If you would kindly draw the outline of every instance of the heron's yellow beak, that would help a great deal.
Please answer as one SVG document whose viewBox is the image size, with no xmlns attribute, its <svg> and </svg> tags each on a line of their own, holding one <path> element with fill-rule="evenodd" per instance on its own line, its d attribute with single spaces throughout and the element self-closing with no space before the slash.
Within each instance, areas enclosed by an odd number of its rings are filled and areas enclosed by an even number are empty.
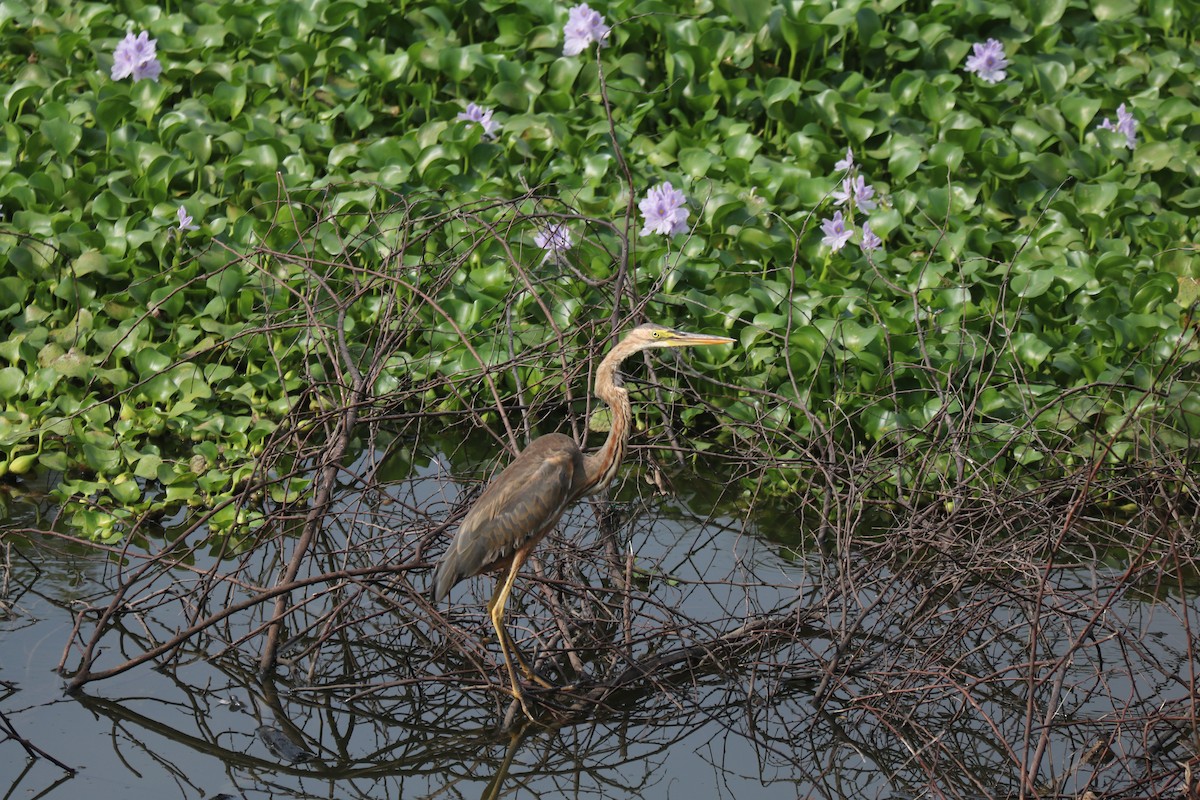
<svg viewBox="0 0 1200 800">
<path fill-rule="evenodd" d="M 731 338 L 704 334 L 689 333 L 675 330 L 671 330 L 669 334 L 661 344 L 671 347 L 680 347 L 727 344 L 733 344 L 736 340 Z"/>
</svg>

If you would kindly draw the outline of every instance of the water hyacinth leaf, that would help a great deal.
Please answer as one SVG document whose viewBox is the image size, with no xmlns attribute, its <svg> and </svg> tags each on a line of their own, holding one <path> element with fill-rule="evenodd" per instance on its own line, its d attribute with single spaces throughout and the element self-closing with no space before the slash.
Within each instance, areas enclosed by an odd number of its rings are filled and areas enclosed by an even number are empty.
<svg viewBox="0 0 1200 800">
<path fill-rule="evenodd" d="M 1057 24 L 1062 17 L 1068 5 L 1068 0 L 1048 0 L 1041 2 L 1035 1 L 1025 4 L 1025 10 L 1036 30 L 1042 30 L 1050 26 Z"/>
<path fill-rule="evenodd" d="M 109 220 L 125 220 L 128 215 L 128 203 L 110 190 L 105 190 L 94 199 L 92 205 L 92 212 L 98 217 Z"/>
<path fill-rule="evenodd" d="M 896 432 L 900 428 L 901 417 L 887 400 L 870 405 L 863 409 L 861 416 L 866 433 L 874 440 L 880 440 Z"/>
<path fill-rule="evenodd" d="M 45 469 L 55 473 L 64 473 L 71 467 L 71 462 L 66 453 L 61 450 L 50 450 L 44 449 L 37 457 L 38 464 Z"/>
<path fill-rule="evenodd" d="M 1177 120 L 1184 122 L 1189 118 L 1194 122 L 1200 115 L 1200 107 L 1185 97 L 1168 97 L 1156 106 L 1155 112 L 1160 124 L 1166 128 Z"/>
<path fill-rule="evenodd" d="M 925 203 L 923 212 L 933 219 L 940 221 L 944 220 L 952 213 L 950 204 L 951 194 L 947 188 L 938 187 L 930 189 L 925 192 Z"/>
<path fill-rule="evenodd" d="M 920 73 L 912 71 L 903 71 L 892 80 L 889 91 L 893 99 L 901 106 L 908 106 L 922 96 L 926 81 L 925 76 Z"/>
<path fill-rule="evenodd" d="M 728 157 L 738 158 L 749 161 L 758 153 L 762 146 L 762 142 L 756 136 L 746 133 L 732 136 L 726 139 L 723 144 L 723 150 Z"/>
<path fill-rule="evenodd" d="M 1014 276 L 1011 281 L 1012 288 L 1020 298 L 1029 299 L 1039 297 L 1045 293 L 1054 281 L 1054 274 L 1052 270 L 1043 268 L 1037 268 Z"/>
<path fill-rule="evenodd" d="M 925 155 L 919 143 L 908 137 L 897 137 L 894 143 L 892 154 L 888 162 L 889 171 L 894 181 L 901 181 L 915 173 L 925 159 Z"/>
<path fill-rule="evenodd" d="M 70 378 L 82 378 L 92 373 L 93 369 L 92 359 L 73 348 L 56 357 L 46 365 L 60 375 Z"/>
<path fill-rule="evenodd" d="M 344 117 L 352 130 L 357 131 L 362 131 L 370 127 L 374 120 L 374 115 L 364 106 L 360 103 L 351 103 L 344 113 Z"/>
<path fill-rule="evenodd" d="M 1148 313 L 1160 309 L 1164 305 L 1174 300 L 1179 290 L 1179 282 L 1174 276 L 1164 273 L 1160 273 L 1141 279 L 1135 284 L 1131 304 L 1132 308 L 1139 313 Z"/>
<path fill-rule="evenodd" d="M 860 46 L 871 47 L 882 47 L 885 43 L 884 37 L 876 37 L 883 29 L 882 21 L 877 11 L 869 6 L 863 6 L 856 12 L 855 17 L 858 33 L 858 39 Z"/>
<path fill-rule="evenodd" d="M 1050 132 L 1028 118 L 1017 119 L 1010 130 L 1014 140 L 1026 150 L 1037 151 L 1045 141 L 1051 137 Z"/>
<path fill-rule="evenodd" d="M 694 177 L 701 177 L 707 175 L 711 167 L 718 162 L 718 156 L 705 149 L 697 148 L 685 148 L 679 152 L 678 161 L 680 168 L 686 173 Z"/>
<path fill-rule="evenodd" d="M 122 504 L 129 505 L 137 502 L 142 496 L 141 488 L 137 481 L 127 473 L 121 473 L 108 484 L 108 490 L 111 495 Z"/>
<path fill-rule="evenodd" d="M 1075 193 L 1077 207 L 1085 213 L 1106 216 L 1110 213 L 1122 187 L 1114 182 L 1102 182 L 1076 185 Z"/>
<path fill-rule="evenodd" d="M 172 359 L 168 356 L 151 347 L 145 347 L 138 350 L 134 357 L 134 363 L 141 378 L 148 378 L 163 372 L 171 365 Z"/>
<path fill-rule="evenodd" d="M 20 312 L 31 287 L 29 283 L 16 276 L 0 278 L 0 318 Z"/>
<path fill-rule="evenodd" d="M 838 106 L 840 127 L 848 133 L 852 139 L 864 141 L 870 138 L 877 131 L 875 122 L 867 118 L 847 113 L 843 107 Z"/>
<path fill-rule="evenodd" d="M 956 103 L 956 98 L 954 94 L 939 87 L 929 84 L 924 84 L 920 90 L 920 107 L 928 119 L 935 124 L 942 121 L 954 108 Z"/>
<path fill-rule="evenodd" d="M 1072 95 L 1062 99 L 1058 106 L 1065 119 L 1077 129 L 1081 131 L 1092 125 L 1102 105 L 1099 99 L 1081 95 Z"/>
<path fill-rule="evenodd" d="M 81 276 L 96 273 L 102 275 L 108 275 L 108 259 L 102 254 L 94 250 L 90 250 L 81 254 L 72 264 L 72 271 L 77 276 Z"/>
<path fill-rule="evenodd" d="M 1200 302 L 1200 279 L 1187 276 L 1178 276 L 1177 281 L 1178 285 L 1177 290 L 1177 301 L 1183 308 L 1188 309 Z"/>
<path fill-rule="evenodd" d="M 10 400 L 17 397 L 22 391 L 24 383 L 25 374 L 23 370 L 13 366 L 0 369 L 0 398 Z"/>
<path fill-rule="evenodd" d="M 121 454 L 113 442 L 85 443 L 83 447 L 84 462 L 95 472 L 102 474 L 113 471 L 118 468 L 122 460 Z"/>
<path fill-rule="evenodd" d="M 478 62 L 479 54 L 477 49 L 473 47 L 443 47 L 438 50 L 436 60 L 437 68 L 453 81 L 463 81 L 470 77 L 474 71 Z"/>
<path fill-rule="evenodd" d="M 947 168 L 949 174 L 953 176 L 958 170 L 964 156 L 964 150 L 960 145 L 943 142 L 939 142 L 932 147 L 929 152 L 929 163 Z"/>
<path fill-rule="evenodd" d="M 64 119 L 48 119 L 41 124 L 41 132 L 45 136 L 60 158 L 66 158 L 73 154 L 82 139 L 82 128 Z"/>
<path fill-rule="evenodd" d="M 246 101 L 247 93 L 245 84 L 232 84 L 222 81 L 214 90 L 211 96 L 209 108 L 216 117 L 232 120 L 236 119 L 241 113 Z"/>
<path fill-rule="evenodd" d="M 862 326 L 852 320 L 846 320 L 838 327 L 838 341 L 849 350 L 856 353 L 860 353 L 873 343 L 882 333 L 882 328 L 878 325 Z"/>
<path fill-rule="evenodd" d="M 303 39 L 308 37 L 312 32 L 317 22 L 317 15 L 307 7 L 299 3 L 291 2 L 285 2 L 275 10 L 275 18 L 282 33 L 286 36 L 296 39 Z"/>
<path fill-rule="evenodd" d="M 1056 186 L 1061 184 L 1069 178 L 1069 168 L 1063 158 L 1051 152 L 1043 152 L 1030 163 L 1030 171 L 1041 181 L 1044 186 Z"/>
<path fill-rule="evenodd" d="M 85 303 L 91 303 L 97 295 L 97 289 L 91 282 L 78 280 L 74 276 L 66 275 L 55 288 L 53 294 L 60 299 L 66 301 L 77 301 Z"/>
<path fill-rule="evenodd" d="M 279 158 L 274 148 L 265 144 L 261 144 L 246 148 L 229 162 L 231 166 L 244 168 L 250 173 L 262 175 L 271 173 L 278 167 Z"/>
<path fill-rule="evenodd" d="M 1034 73 L 1043 96 L 1050 98 L 1057 97 L 1067 85 L 1070 75 L 1065 65 L 1055 61 L 1041 61 L 1035 67 Z"/>
<path fill-rule="evenodd" d="M 1092 0 L 1091 9 L 1097 20 L 1104 21 L 1127 19 L 1138 13 L 1138 0 Z"/>
<path fill-rule="evenodd" d="M 1195 160 L 1183 147 L 1181 142 L 1151 142 L 1140 145 L 1133 152 L 1133 166 L 1140 171 L 1145 172 L 1167 169 L 1181 171 L 1185 169 L 1185 165 Z"/>
</svg>

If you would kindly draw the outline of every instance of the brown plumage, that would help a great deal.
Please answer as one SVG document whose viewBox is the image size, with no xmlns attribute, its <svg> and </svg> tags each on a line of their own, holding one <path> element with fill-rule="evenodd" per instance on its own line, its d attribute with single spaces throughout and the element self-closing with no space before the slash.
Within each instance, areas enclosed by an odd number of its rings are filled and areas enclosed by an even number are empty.
<svg viewBox="0 0 1200 800">
<path fill-rule="evenodd" d="M 611 482 L 625 453 L 632 413 L 627 393 L 622 384 L 619 367 L 626 358 L 645 349 L 733 343 L 731 338 L 679 332 L 652 323 L 633 328 L 603 360 L 596 373 L 595 394 L 610 406 L 613 422 L 604 444 L 597 453 L 585 454 L 572 438 L 562 434 L 549 434 L 535 439 L 486 488 L 467 513 L 434 575 L 432 592 L 435 603 L 445 596 L 452 586 L 465 578 L 500 569 L 506 570 L 488 607 L 512 682 L 514 696 L 524 705 L 524 698 L 507 652 L 511 642 L 502 626 L 505 601 L 522 564 L 541 538 L 555 526 L 568 506 L 581 497 L 599 490 Z M 521 661 L 522 668 L 533 680 L 537 677 Z"/>
</svg>

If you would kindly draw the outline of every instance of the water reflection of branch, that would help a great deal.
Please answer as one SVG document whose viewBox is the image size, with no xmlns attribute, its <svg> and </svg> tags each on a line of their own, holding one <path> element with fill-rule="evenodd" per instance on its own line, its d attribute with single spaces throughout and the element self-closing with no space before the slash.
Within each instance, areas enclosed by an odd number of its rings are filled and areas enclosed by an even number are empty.
<svg viewBox="0 0 1200 800">
<path fill-rule="evenodd" d="M 0 710 L 0 727 L 4 730 L 6 737 L 18 743 L 26 752 L 30 759 L 44 758 L 63 770 L 70 777 L 76 776 L 77 770 L 69 766 L 18 733 L 16 729 L 4 712 Z"/>
</svg>

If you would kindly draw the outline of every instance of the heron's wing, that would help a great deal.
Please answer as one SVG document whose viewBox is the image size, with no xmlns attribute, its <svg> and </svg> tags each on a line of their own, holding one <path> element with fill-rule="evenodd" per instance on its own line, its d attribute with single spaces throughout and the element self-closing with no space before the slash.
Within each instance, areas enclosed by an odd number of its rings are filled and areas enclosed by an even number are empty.
<svg viewBox="0 0 1200 800">
<path fill-rule="evenodd" d="M 582 452 L 569 436 L 551 435 L 537 439 L 497 476 L 486 488 L 464 518 L 434 576 L 434 601 L 440 600 L 457 581 L 488 570 L 507 559 L 529 541 L 542 535 L 556 523 L 573 497 L 577 482 L 583 478 Z"/>
</svg>

